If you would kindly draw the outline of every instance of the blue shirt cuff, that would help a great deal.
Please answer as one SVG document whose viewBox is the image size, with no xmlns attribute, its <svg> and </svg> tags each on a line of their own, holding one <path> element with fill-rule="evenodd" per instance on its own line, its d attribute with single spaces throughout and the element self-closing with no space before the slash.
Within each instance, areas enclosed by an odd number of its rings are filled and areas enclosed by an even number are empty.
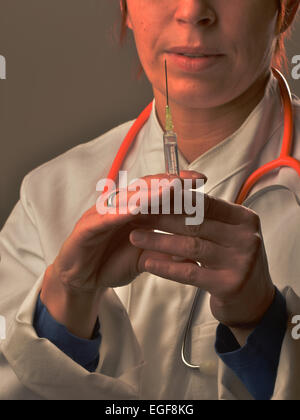
<svg viewBox="0 0 300 420">
<path fill-rule="evenodd" d="M 220 323 L 217 329 L 215 348 L 217 354 L 228 367 L 231 368 L 244 384 L 253 397 L 257 400 L 270 400 L 273 395 L 282 345 L 287 326 L 288 317 L 285 299 L 276 287 L 276 292 L 273 302 L 260 323 L 248 337 L 246 345 L 241 348 L 237 341 L 229 328 Z"/>
<path fill-rule="evenodd" d="M 101 343 L 100 326 L 98 318 L 91 340 L 80 338 L 70 333 L 66 327 L 58 322 L 51 316 L 46 307 L 42 302 L 39 295 L 35 312 L 33 325 L 39 337 L 48 339 L 50 341 L 63 352 L 77 363 L 89 371 L 92 372 L 96 370 L 99 360 L 99 350 Z"/>
</svg>

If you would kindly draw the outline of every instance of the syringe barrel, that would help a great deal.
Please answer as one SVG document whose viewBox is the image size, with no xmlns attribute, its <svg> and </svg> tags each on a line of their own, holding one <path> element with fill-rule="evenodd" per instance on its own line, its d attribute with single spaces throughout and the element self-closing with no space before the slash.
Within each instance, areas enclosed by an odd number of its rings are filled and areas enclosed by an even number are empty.
<svg viewBox="0 0 300 420">
<path fill-rule="evenodd" d="M 175 132 L 171 131 L 166 131 L 168 132 L 165 132 L 163 137 L 164 143 L 164 148 L 165 162 L 166 172 L 171 175 L 180 175 L 179 162 L 178 155 L 178 151 L 177 136 Z"/>
</svg>

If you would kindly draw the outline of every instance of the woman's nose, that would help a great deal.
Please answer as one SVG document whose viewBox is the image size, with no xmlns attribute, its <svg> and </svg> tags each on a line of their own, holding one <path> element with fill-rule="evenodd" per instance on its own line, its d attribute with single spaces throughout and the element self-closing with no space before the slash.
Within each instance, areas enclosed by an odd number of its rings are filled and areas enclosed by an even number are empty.
<svg viewBox="0 0 300 420">
<path fill-rule="evenodd" d="M 208 26 L 214 23 L 216 19 L 216 15 L 215 12 L 210 4 L 210 1 L 206 0 L 177 0 L 177 4 L 178 4 L 176 12 L 175 17 L 178 22 L 182 24 L 201 25 Z"/>
</svg>

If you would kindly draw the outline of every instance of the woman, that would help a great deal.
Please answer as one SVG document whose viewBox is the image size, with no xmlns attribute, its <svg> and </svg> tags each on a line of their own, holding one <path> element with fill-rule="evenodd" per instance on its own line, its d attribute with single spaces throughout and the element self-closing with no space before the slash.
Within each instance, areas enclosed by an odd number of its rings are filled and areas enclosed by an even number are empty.
<svg viewBox="0 0 300 420">
<path fill-rule="evenodd" d="M 115 155 L 132 122 L 127 123 L 86 145 L 78 147 L 38 169 L 24 179 L 19 202 L 1 233 L 1 311 L 11 326 L 6 340 L 2 344 L 0 398 L 178 399 L 290 399 L 299 397 L 299 342 L 292 338 L 290 315 L 300 314 L 299 260 L 297 256 L 300 248 L 299 217 L 300 186 L 298 174 L 289 169 L 282 169 L 267 176 L 256 185 L 242 206 L 233 203 L 246 178 L 256 168 L 279 156 L 283 125 L 278 84 L 271 72 L 271 62 L 278 62 L 282 51 L 282 36 L 291 25 L 300 1 L 222 0 L 129 0 L 121 2 L 124 21 L 133 32 L 141 63 L 153 87 L 155 102 L 150 118 L 139 133 L 122 166 L 129 179 L 143 178 L 150 186 L 151 179 L 165 179 L 162 140 L 165 102 L 164 61 L 168 61 L 170 101 L 179 148 L 180 179 L 205 180 L 205 220 L 200 226 L 186 226 L 184 214 L 141 215 L 130 212 L 100 215 L 96 208 L 95 187 L 100 178 L 105 178 Z M 184 353 L 187 361 L 200 367 L 192 369 L 182 362 L 180 352 L 196 291 L 198 293 Z M 299 103 L 294 99 L 295 121 L 294 157 L 300 158 L 299 124 Z M 166 235 L 153 229 L 174 234 Z"/>
</svg>

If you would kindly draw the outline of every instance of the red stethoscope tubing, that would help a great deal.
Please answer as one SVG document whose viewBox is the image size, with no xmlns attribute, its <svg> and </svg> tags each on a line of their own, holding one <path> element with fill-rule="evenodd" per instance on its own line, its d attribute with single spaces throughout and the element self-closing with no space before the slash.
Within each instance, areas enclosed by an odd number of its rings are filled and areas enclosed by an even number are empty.
<svg viewBox="0 0 300 420">
<path fill-rule="evenodd" d="M 253 187 L 263 176 L 277 168 L 284 167 L 290 167 L 294 169 L 300 177 L 300 161 L 290 156 L 292 148 L 294 129 L 294 123 L 292 101 L 291 93 L 287 83 L 284 77 L 277 69 L 273 68 L 273 72 L 279 83 L 284 110 L 284 131 L 281 152 L 278 158 L 264 165 L 251 174 L 245 182 L 240 191 L 236 200 L 236 204 L 242 204 Z M 121 168 L 123 162 L 130 148 L 138 134 L 151 115 L 153 105 L 152 101 L 143 111 L 134 123 L 123 141 L 110 169 L 107 179 L 115 181 Z M 103 193 L 107 192 L 109 188 L 107 184 L 104 189 Z"/>
</svg>

